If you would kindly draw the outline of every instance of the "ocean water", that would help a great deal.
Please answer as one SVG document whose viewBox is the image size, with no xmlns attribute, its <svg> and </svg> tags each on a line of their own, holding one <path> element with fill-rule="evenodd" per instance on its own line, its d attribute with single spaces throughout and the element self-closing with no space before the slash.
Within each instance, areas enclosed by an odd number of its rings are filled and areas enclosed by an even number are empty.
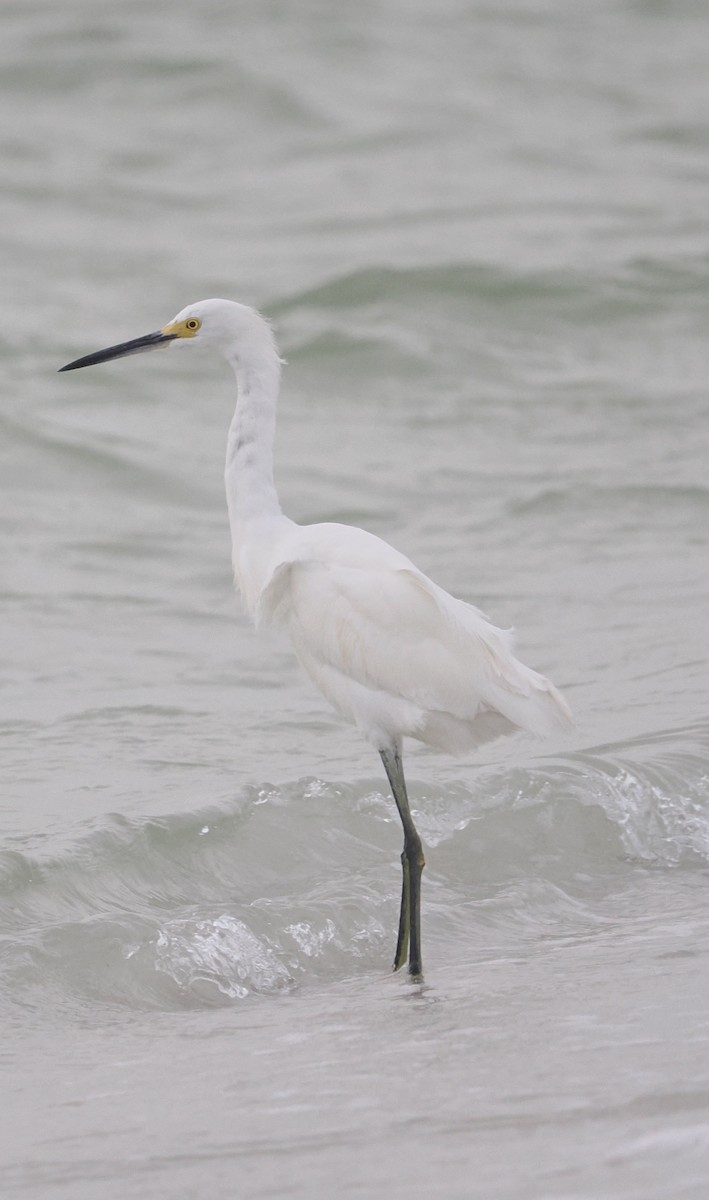
<svg viewBox="0 0 709 1200">
<path fill-rule="evenodd" d="M 23 1200 L 165 1200 L 443 1197 L 456 1200 L 703 1200 L 709 1187 L 709 482 L 709 9 L 698 1 L 378 0 L 363 5 L 81 0 L 15 0 L 0 13 L 0 239 L 4 272 L 0 422 L 0 1011 L 2 1015 L 0 1191 Z M 412 809 L 426 845 L 423 903 L 424 985 L 391 973 L 397 918 L 401 832 L 377 757 L 315 694 L 277 633 L 252 631 L 233 594 L 221 465 L 235 391 L 228 368 L 195 352 L 131 359 L 72 375 L 55 374 L 71 358 L 160 327 L 187 303 L 214 294 L 258 305 L 273 321 L 285 359 L 276 470 L 284 508 L 295 519 L 352 521 L 390 540 L 441 584 L 517 630 L 519 654 L 562 686 L 577 716 L 574 734 L 544 743 L 519 734 L 461 760 L 407 748 Z"/>
</svg>

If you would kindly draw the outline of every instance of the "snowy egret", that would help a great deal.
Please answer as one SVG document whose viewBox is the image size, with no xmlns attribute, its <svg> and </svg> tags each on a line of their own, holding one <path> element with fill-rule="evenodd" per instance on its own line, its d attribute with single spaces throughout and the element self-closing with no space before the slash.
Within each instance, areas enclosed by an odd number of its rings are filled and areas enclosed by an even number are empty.
<svg viewBox="0 0 709 1200">
<path fill-rule="evenodd" d="M 511 633 L 493 626 L 479 610 L 443 591 L 400 553 L 379 538 L 358 528 L 330 522 L 300 526 L 282 514 L 273 478 L 273 448 L 281 364 L 271 328 L 255 310 L 232 301 L 212 298 L 186 307 L 163 329 L 70 362 L 62 372 L 189 341 L 220 353 L 232 366 L 237 380 L 237 403 L 228 434 L 225 475 L 235 581 L 254 623 L 271 622 L 286 627 L 301 665 L 335 708 L 379 751 L 403 827 L 402 890 L 394 970 L 407 961 L 411 976 L 421 977 L 420 884 L 424 861 L 422 844 L 411 815 L 402 763 L 402 739 L 409 736 L 442 751 L 461 752 L 515 726 L 543 736 L 569 728 L 572 716 L 564 699 L 549 680 L 522 664 L 512 653 Z"/>
</svg>

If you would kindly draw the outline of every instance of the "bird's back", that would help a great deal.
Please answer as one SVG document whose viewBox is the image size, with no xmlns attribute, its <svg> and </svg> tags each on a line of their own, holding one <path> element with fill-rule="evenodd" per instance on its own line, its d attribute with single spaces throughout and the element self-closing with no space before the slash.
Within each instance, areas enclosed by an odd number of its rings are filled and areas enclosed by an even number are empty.
<svg viewBox="0 0 709 1200">
<path fill-rule="evenodd" d="M 452 753 L 464 751 L 514 725 L 543 736 L 570 726 L 569 708 L 549 680 L 522 664 L 513 654 L 511 633 L 494 627 L 478 609 L 447 594 L 386 542 L 358 528 L 334 524 L 299 526 L 287 522 L 260 579 L 251 607 L 257 620 L 273 621 L 286 627 L 303 667 L 334 706 L 376 744 L 407 735 Z"/>
</svg>

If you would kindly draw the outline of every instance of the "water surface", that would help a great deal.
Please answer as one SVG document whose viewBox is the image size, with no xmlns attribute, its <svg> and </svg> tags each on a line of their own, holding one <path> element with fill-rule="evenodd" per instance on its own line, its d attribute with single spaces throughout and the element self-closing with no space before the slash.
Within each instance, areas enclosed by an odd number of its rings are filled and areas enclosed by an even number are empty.
<svg viewBox="0 0 709 1200">
<path fill-rule="evenodd" d="M 3 6 L 0 229 L 5 277 L 0 418 L 1 690 L 0 1005 L 4 1016 L 2 1194 L 29 1200 L 186 1200 L 199 1197 L 446 1196 L 447 1200 L 700 1200 L 709 1185 L 709 851 L 707 351 L 709 16 L 701 3 L 379 2 L 352 10 L 320 3 L 252 5 L 25 0 Z M 188 302 L 215 294 L 258 305 L 273 319 L 286 361 L 276 468 L 285 510 L 297 520 L 351 520 L 391 540 L 440 583 L 517 629 L 520 654 L 563 686 L 578 718 L 574 735 L 542 744 L 520 735 L 460 761 L 409 749 L 410 797 L 426 846 L 423 989 L 390 972 L 398 910 L 400 830 L 375 754 L 325 708 L 276 634 L 252 632 L 233 595 L 221 471 L 234 385 L 224 364 L 187 352 L 135 359 L 64 377 L 55 370 L 73 357 L 158 327 Z"/>
</svg>

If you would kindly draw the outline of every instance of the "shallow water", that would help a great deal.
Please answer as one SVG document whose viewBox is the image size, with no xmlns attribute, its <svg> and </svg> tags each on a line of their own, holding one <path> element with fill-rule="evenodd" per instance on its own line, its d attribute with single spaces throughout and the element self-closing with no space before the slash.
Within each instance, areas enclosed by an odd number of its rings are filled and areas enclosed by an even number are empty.
<svg viewBox="0 0 709 1200">
<path fill-rule="evenodd" d="M 709 1186 L 709 848 L 707 350 L 709 15 L 700 3 L 380 3 L 350 11 L 315 2 L 300 6 L 26 0 L 3 7 L 0 232 L 7 284 L 0 347 L 5 385 L 0 411 L 2 841 L 0 851 L 3 1195 L 28 1198 L 431 1196 L 509 1200 L 700 1200 Z M 287 361 L 279 425 L 278 481 L 286 511 L 298 520 L 351 520 L 391 540 L 440 583 L 517 629 L 520 655 L 563 686 L 578 720 L 575 734 L 544 744 L 519 735 L 464 761 L 408 750 L 411 803 L 427 848 L 423 921 L 425 986 L 390 974 L 397 916 L 400 830 L 376 757 L 314 694 L 276 633 L 253 633 L 233 597 L 221 467 L 234 386 L 223 364 L 181 351 L 57 377 L 62 362 L 161 325 L 186 303 L 210 294 L 239 298 L 269 313 Z"/>
</svg>

